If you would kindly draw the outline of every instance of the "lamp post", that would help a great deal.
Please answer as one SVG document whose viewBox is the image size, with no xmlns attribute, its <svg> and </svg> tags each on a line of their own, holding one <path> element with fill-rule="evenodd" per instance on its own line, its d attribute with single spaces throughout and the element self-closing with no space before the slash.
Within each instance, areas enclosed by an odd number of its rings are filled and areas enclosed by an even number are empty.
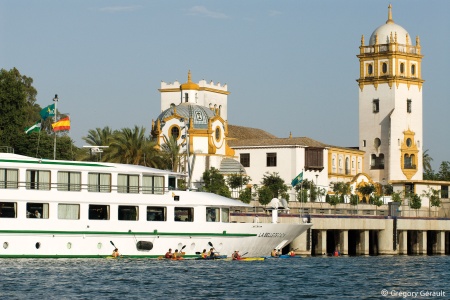
<svg viewBox="0 0 450 300">
<path fill-rule="evenodd" d="M 318 184 L 318 176 L 320 175 L 317 174 L 315 175 L 316 179 L 316 189 L 317 193 L 316 191 L 316 196 L 317 198 L 319 193 Z"/>
<path fill-rule="evenodd" d="M 385 204 L 384 192 L 385 178 L 383 178 L 382 181 L 382 185 L 381 189 L 382 193 L 383 204 Z"/>
<path fill-rule="evenodd" d="M 58 96 L 56 93 L 55 96 L 53 99 L 54 103 L 55 101 L 54 112 L 54 121 L 56 124 L 57 120 L 57 104 L 59 100 Z M 56 131 L 54 131 L 54 160 L 56 160 Z"/>
</svg>

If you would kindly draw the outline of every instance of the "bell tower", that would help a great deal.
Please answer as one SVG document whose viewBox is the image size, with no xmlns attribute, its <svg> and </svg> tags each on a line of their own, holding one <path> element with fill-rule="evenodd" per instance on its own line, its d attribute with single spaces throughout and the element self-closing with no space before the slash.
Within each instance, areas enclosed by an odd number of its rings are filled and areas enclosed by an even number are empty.
<svg viewBox="0 0 450 300">
<path fill-rule="evenodd" d="M 365 151 L 364 168 L 376 183 L 391 180 L 421 180 L 423 171 L 422 164 L 423 129 L 422 96 L 422 86 L 424 81 L 421 76 L 421 63 L 422 57 L 419 36 L 415 40 L 415 45 L 412 44 L 408 32 L 402 27 L 394 22 L 392 15 L 392 5 L 389 5 L 387 22 L 375 29 L 366 46 L 364 37 L 362 35 L 359 55 L 360 69 L 360 76 L 357 80 L 359 88 L 359 149 Z"/>
</svg>

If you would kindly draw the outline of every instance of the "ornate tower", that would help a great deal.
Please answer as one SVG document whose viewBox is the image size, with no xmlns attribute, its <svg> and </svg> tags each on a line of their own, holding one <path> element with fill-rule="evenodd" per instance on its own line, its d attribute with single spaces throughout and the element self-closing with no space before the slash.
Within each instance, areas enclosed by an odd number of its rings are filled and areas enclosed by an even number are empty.
<svg viewBox="0 0 450 300">
<path fill-rule="evenodd" d="M 359 85 L 359 148 L 365 151 L 364 168 L 375 181 L 381 182 L 391 180 L 421 180 L 423 171 L 422 164 L 423 128 L 422 121 L 422 86 L 424 81 L 421 76 L 421 62 L 422 58 L 419 37 L 416 37 L 415 46 L 411 44 L 410 37 L 407 31 L 402 27 L 394 23 L 392 16 L 392 8 L 389 4 L 388 11 L 388 21 L 373 31 L 367 46 L 363 35 L 361 39 L 360 52 L 358 56 L 360 63 L 360 76 L 357 81 Z"/>
</svg>

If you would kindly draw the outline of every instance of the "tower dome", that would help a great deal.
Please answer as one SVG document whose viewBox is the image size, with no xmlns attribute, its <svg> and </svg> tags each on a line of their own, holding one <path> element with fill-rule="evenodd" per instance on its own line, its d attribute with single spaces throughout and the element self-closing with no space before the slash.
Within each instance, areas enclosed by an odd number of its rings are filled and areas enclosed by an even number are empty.
<svg viewBox="0 0 450 300">
<path fill-rule="evenodd" d="M 192 83 L 191 76 L 191 72 L 189 69 L 188 74 L 188 81 L 185 83 L 181 84 L 180 89 L 183 90 L 199 90 L 199 85 L 193 82 Z"/>
<path fill-rule="evenodd" d="M 389 5 L 388 10 L 388 19 L 385 24 L 382 25 L 375 29 L 371 36 L 369 41 L 369 45 L 381 44 L 385 44 L 396 41 L 399 44 L 410 44 L 409 35 L 407 31 L 401 26 L 397 24 L 395 24 L 392 18 L 392 7 L 393 6 Z"/>
<path fill-rule="evenodd" d="M 189 121 L 192 117 L 193 123 L 193 128 L 201 129 L 200 128 L 204 129 L 208 128 L 208 122 L 211 118 L 215 117 L 215 112 L 208 108 L 190 103 L 183 103 L 177 106 L 173 106 L 167 109 L 160 114 L 157 119 L 162 122 L 166 120 L 165 119 L 175 115 L 179 118 L 183 118 Z"/>
</svg>

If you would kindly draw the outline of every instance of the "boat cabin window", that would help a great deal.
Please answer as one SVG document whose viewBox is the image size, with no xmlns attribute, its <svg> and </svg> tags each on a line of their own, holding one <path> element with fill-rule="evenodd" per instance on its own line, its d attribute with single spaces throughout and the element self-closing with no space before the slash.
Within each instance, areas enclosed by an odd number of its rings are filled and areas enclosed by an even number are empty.
<svg viewBox="0 0 450 300">
<path fill-rule="evenodd" d="M 136 221 L 140 218 L 138 218 L 139 215 L 138 210 L 138 206 L 119 206 L 118 209 L 118 219 L 121 220 L 125 220 Z"/>
<path fill-rule="evenodd" d="M 0 169 L 0 189 L 17 189 L 18 187 L 18 170 L 16 169 Z"/>
<path fill-rule="evenodd" d="M 194 210 L 193 208 L 185 207 L 175 207 L 175 214 L 174 219 L 175 221 L 186 222 L 193 222 Z"/>
<path fill-rule="evenodd" d="M 107 220 L 111 219 L 109 217 L 109 205 L 94 205 L 90 204 L 89 207 L 89 212 L 88 216 L 90 220 Z"/>
<path fill-rule="evenodd" d="M 230 212 L 229 208 L 222 208 L 222 222 L 227 223 L 231 222 L 229 220 L 229 216 Z"/>
<path fill-rule="evenodd" d="M 107 193 L 111 192 L 111 174 L 105 173 L 89 173 L 88 176 L 88 191 L 91 192 L 103 192 Z"/>
<path fill-rule="evenodd" d="M 27 218 L 49 219 L 49 204 L 47 203 L 27 203 L 26 206 L 26 212 Z"/>
<path fill-rule="evenodd" d="M 58 204 L 58 219 L 63 219 L 76 220 L 80 219 L 80 205 L 78 204 Z"/>
<path fill-rule="evenodd" d="M 14 202 L 0 202 L 0 218 L 16 218 L 17 216 L 17 204 Z"/>
<path fill-rule="evenodd" d="M 161 207 L 147 206 L 147 221 L 166 221 L 166 209 L 165 207 Z"/>
<path fill-rule="evenodd" d="M 50 171 L 36 170 L 27 170 L 26 173 L 26 189 L 46 190 L 50 190 Z"/>
<path fill-rule="evenodd" d="M 118 193 L 139 193 L 139 175 L 135 175 L 119 174 L 117 180 L 118 178 L 117 189 Z"/>
<path fill-rule="evenodd" d="M 220 208 L 208 207 L 206 209 L 206 221 L 209 222 L 219 222 L 220 220 Z"/>
<path fill-rule="evenodd" d="M 168 184 L 169 190 L 175 190 L 176 188 L 176 178 L 174 177 L 169 177 L 168 180 Z"/>
<path fill-rule="evenodd" d="M 164 177 L 162 176 L 156 176 L 144 175 L 143 177 L 142 188 L 142 192 L 145 194 L 163 194 L 164 192 Z"/>
<path fill-rule="evenodd" d="M 79 172 L 73 172 L 59 171 L 57 177 L 57 189 L 60 191 L 81 191 L 81 173 Z"/>
</svg>

